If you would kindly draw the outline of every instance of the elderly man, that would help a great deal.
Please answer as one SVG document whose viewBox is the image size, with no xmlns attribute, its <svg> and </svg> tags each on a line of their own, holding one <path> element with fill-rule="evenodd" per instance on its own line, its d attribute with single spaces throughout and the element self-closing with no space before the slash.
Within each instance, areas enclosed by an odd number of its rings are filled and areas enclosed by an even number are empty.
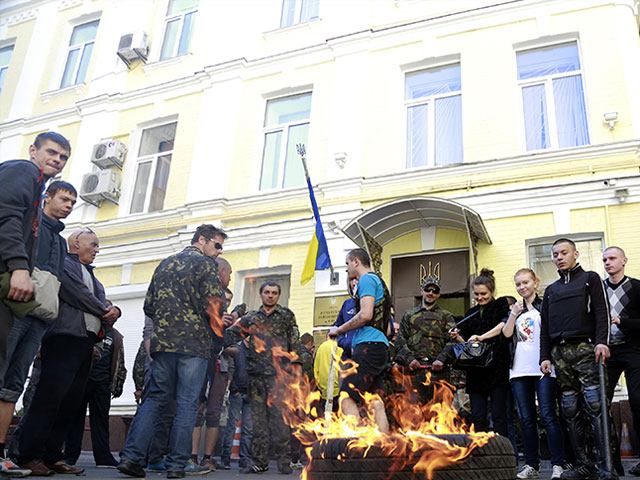
<svg viewBox="0 0 640 480">
<path fill-rule="evenodd" d="M 92 264 L 99 250 L 99 241 L 97 235 L 89 229 L 82 229 L 72 233 L 68 240 L 69 249 L 61 279 L 59 316 L 46 333 L 41 345 L 41 376 L 29 410 L 25 417 L 19 442 L 20 453 L 19 464 L 31 470 L 33 475 L 49 475 L 53 473 L 80 474 L 84 470 L 64 463 L 62 449 L 68 425 L 82 400 L 91 366 L 93 349 L 96 342 L 103 334 L 103 327 L 111 327 L 121 314 L 117 307 L 110 305 L 105 296 L 104 288 L 94 274 Z"/>
</svg>

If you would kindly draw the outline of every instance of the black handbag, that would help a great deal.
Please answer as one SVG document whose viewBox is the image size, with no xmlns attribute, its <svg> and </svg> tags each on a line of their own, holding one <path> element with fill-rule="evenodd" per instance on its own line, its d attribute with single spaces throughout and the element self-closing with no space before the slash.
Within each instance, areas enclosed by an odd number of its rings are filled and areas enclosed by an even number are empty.
<svg viewBox="0 0 640 480">
<path fill-rule="evenodd" d="M 453 345 L 453 351 L 455 358 L 453 363 L 454 368 L 464 369 L 479 368 L 486 368 L 493 362 L 493 353 L 492 346 L 484 342 L 467 342 L 463 343 L 458 343 Z"/>
</svg>

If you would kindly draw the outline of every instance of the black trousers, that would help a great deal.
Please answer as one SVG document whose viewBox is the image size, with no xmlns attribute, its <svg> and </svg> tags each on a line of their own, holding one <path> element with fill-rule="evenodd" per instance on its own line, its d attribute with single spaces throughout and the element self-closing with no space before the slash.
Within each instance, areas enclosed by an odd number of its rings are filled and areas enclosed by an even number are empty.
<svg viewBox="0 0 640 480">
<path fill-rule="evenodd" d="M 12 312 L 4 303 L 0 301 L 0 370 L 4 376 L 7 366 L 5 365 L 7 354 L 7 340 L 14 321 L 14 317 Z"/>
<path fill-rule="evenodd" d="M 606 363 L 608 380 L 607 393 L 610 402 L 613 397 L 615 387 L 622 373 L 625 373 L 626 382 L 633 421 L 633 427 L 636 433 L 640 435 L 640 346 L 627 343 L 611 346 L 611 356 Z"/>
<path fill-rule="evenodd" d="M 30 407 L 25 417 L 19 442 L 19 463 L 23 464 L 32 460 L 38 459 L 50 464 L 63 459 L 62 446 L 66 437 L 67 427 L 72 421 L 82 401 L 91 366 L 93 348 L 96 338 L 95 334 L 87 332 L 88 337 L 78 337 L 63 335 L 52 336 L 44 339 L 41 348 L 41 376 Z"/>
<path fill-rule="evenodd" d="M 109 382 L 99 382 L 89 379 L 87 383 L 83 400 L 68 427 L 65 444 L 65 458 L 68 463 L 76 464 L 82 450 L 82 444 L 87 406 L 89 407 L 91 438 L 94 460 L 97 465 L 111 465 L 115 460 L 111 454 L 109 442 L 109 415 L 111 395 Z"/>
</svg>

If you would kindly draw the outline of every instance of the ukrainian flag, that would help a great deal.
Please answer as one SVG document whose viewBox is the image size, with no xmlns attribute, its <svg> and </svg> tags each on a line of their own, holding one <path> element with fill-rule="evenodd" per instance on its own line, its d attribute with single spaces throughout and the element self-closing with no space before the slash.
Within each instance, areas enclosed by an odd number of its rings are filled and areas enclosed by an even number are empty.
<svg viewBox="0 0 640 480">
<path fill-rule="evenodd" d="M 309 282 L 314 276 L 315 270 L 323 270 L 331 268 L 331 262 L 327 245 L 312 185 L 308 174 L 306 179 L 315 221 L 315 229 L 314 234 L 310 242 L 301 278 L 301 284 L 303 285 Z"/>
</svg>

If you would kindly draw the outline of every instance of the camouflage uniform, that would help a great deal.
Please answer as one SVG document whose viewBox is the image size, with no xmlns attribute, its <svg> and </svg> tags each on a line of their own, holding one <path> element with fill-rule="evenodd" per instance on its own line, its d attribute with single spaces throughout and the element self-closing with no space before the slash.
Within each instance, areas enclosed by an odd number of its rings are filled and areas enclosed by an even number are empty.
<svg viewBox="0 0 640 480">
<path fill-rule="evenodd" d="M 250 403 L 253 420 L 252 459 L 256 466 L 263 467 L 268 466 L 270 449 L 277 458 L 279 471 L 290 463 L 290 429 L 284 422 L 277 404 L 269 405 L 268 398 L 274 394 L 275 380 L 276 373 L 272 356 L 272 349 L 278 345 L 288 352 L 295 352 L 300 358 L 303 348 L 299 339 L 299 332 L 294 313 L 278 304 L 269 315 L 265 312 L 263 307 L 242 317 L 239 323 L 227 329 L 229 336 L 224 343 L 239 341 L 242 333 L 250 334 L 247 355 L 247 369 L 249 376 L 249 391 Z"/>
<path fill-rule="evenodd" d="M 302 372 L 306 375 L 308 379 L 312 381 L 314 379 L 313 366 L 314 359 L 313 354 L 309 351 L 303 346 L 301 350 L 300 360 L 302 365 Z"/>
<path fill-rule="evenodd" d="M 151 354 L 158 352 L 179 353 L 211 359 L 213 334 L 210 325 L 210 317 L 207 311 L 209 300 L 213 298 L 219 301 L 219 311 L 221 312 L 225 302 L 224 290 L 219 282 L 216 262 L 211 258 L 204 256 L 196 247 L 188 246 L 181 252 L 162 261 L 155 271 L 145 299 L 144 311 L 153 321 L 153 333 L 151 337 Z"/>
<path fill-rule="evenodd" d="M 147 356 L 146 351 L 144 345 L 144 340 L 140 344 L 138 351 L 136 355 L 132 371 L 132 377 L 136 391 L 142 392 L 144 388 L 145 381 L 146 363 Z"/>
<path fill-rule="evenodd" d="M 451 313 L 443 309 L 436 303 L 430 311 L 422 305 L 414 308 L 406 312 L 401 321 L 399 330 L 395 345 L 397 351 L 395 359 L 400 365 L 407 366 L 414 360 L 430 364 L 440 356 L 444 348 L 449 341 L 448 331 L 455 326 L 455 320 Z M 413 385 L 417 392 L 422 403 L 428 402 L 431 398 L 433 393 L 432 388 L 425 386 L 426 370 L 418 369 L 411 372 Z M 450 373 L 446 369 L 440 372 L 433 372 L 431 379 L 450 381 Z"/>
</svg>

